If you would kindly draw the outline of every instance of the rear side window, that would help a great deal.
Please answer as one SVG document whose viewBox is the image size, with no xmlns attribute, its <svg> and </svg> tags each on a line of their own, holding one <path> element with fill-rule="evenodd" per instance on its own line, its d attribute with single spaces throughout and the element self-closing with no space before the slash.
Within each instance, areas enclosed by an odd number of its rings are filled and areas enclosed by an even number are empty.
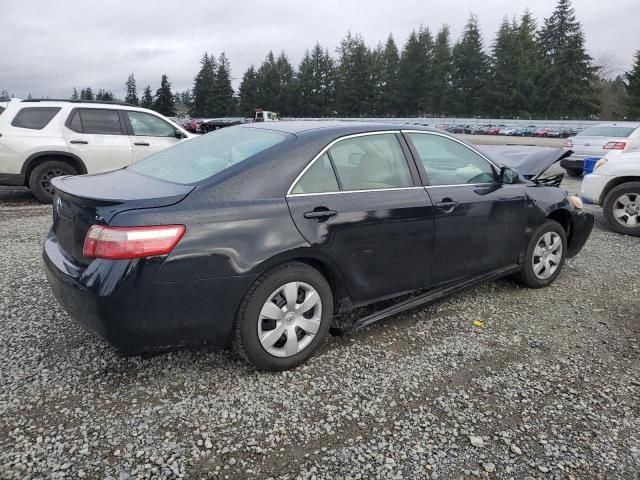
<svg viewBox="0 0 640 480">
<path fill-rule="evenodd" d="M 158 152 L 147 157 L 128 168 L 145 175 L 181 184 L 193 184 L 206 179 L 286 140 L 289 135 L 279 132 L 252 128 L 238 127 L 229 127 L 180 143 L 173 147 Z"/>
<path fill-rule="evenodd" d="M 56 115 L 60 111 L 60 107 L 28 107 L 20 110 L 12 121 L 12 126 L 20 128 L 39 130 L 43 129 Z"/>
<path fill-rule="evenodd" d="M 119 135 L 123 134 L 120 118 L 117 110 L 99 109 L 88 109 L 80 108 L 75 111 L 67 124 L 69 128 L 79 133 L 92 134 Z"/>
<path fill-rule="evenodd" d="M 339 186 L 332 167 L 331 162 L 327 153 L 325 153 L 313 163 L 296 184 L 291 191 L 292 194 L 299 194 L 320 193 L 335 192 L 339 191 Z"/>
</svg>

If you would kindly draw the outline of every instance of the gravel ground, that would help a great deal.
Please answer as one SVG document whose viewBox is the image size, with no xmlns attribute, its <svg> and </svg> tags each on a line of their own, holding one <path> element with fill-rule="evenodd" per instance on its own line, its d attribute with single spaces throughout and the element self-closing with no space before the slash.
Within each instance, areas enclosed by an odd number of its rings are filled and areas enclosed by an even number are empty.
<svg viewBox="0 0 640 480">
<path fill-rule="evenodd" d="M 637 277 L 640 240 L 608 232 L 596 207 L 596 230 L 580 255 L 568 262 L 554 286 L 540 290 L 524 289 L 507 280 L 484 285 L 430 306 L 343 337 L 330 337 L 312 361 L 294 371 L 276 374 L 258 373 L 230 352 L 184 351 L 148 358 L 123 358 L 72 323 L 50 294 L 43 272 L 39 251 L 50 222 L 50 207 L 36 204 L 24 189 L 0 189 L 0 382 L 0 478 L 283 478 L 401 478 L 632 479 L 640 478 L 640 282 Z M 580 182 L 568 179 L 564 187 L 576 193 Z"/>
</svg>

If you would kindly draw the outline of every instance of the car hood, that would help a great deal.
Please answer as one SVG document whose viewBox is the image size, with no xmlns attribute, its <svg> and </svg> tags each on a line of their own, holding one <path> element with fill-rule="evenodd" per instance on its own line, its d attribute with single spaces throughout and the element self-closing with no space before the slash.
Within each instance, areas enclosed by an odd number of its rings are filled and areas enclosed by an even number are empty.
<svg viewBox="0 0 640 480">
<path fill-rule="evenodd" d="M 562 148 L 539 147 L 533 146 L 512 146 L 485 145 L 476 147 L 479 150 L 497 163 L 512 169 L 527 179 L 535 178 L 540 176 L 554 164 L 559 161 L 570 156 L 573 152 L 569 150 Z"/>
</svg>

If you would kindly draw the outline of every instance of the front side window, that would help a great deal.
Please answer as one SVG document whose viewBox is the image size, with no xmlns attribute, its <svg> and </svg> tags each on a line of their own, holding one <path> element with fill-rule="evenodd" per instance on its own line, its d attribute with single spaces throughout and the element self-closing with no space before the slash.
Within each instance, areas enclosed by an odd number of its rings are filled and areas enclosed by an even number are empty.
<svg viewBox="0 0 640 480">
<path fill-rule="evenodd" d="M 369 190 L 408 187 L 413 186 L 410 172 L 403 152 L 395 134 L 377 134 L 348 138 L 337 143 L 329 149 L 329 154 L 332 160 L 343 191 Z"/>
<path fill-rule="evenodd" d="M 81 125 L 81 132 L 87 134 L 121 135 L 122 131 L 119 115 L 117 110 L 105 109 L 88 109 L 80 108 L 76 113 L 72 119 L 70 125 L 74 129 Z"/>
<path fill-rule="evenodd" d="M 296 184 L 290 193 L 295 194 L 322 193 L 336 192 L 339 191 L 339 186 L 332 167 L 331 162 L 327 153 L 325 153 L 313 163 Z"/>
<path fill-rule="evenodd" d="M 491 164 L 481 156 L 463 144 L 449 138 L 439 135 L 416 133 L 409 133 L 408 137 L 413 144 L 426 173 L 431 185 L 452 185 L 490 183 L 496 181 L 496 174 Z"/>
<path fill-rule="evenodd" d="M 129 119 L 135 136 L 175 137 L 177 129 L 163 120 L 151 114 L 140 112 L 128 111 L 127 114 Z"/>
<path fill-rule="evenodd" d="M 28 107 L 20 110 L 12 121 L 12 126 L 22 128 L 37 130 L 43 129 L 56 115 L 61 109 L 58 107 Z"/>
<path fill-rule="evenodd" d="M 191 184 L 199 182 L 262 152 L 286 140 L 291 135 L 274 131 L 241 127 L 228 127 L 181 143 L 151 155 L 127 168 L 135 171 L 156 178 L 182 184 Z"/>
</svg>

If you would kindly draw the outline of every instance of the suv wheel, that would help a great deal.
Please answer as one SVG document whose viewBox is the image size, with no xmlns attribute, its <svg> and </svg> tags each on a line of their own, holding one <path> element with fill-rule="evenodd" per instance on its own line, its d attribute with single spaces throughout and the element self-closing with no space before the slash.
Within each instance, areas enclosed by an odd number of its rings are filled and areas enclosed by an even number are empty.
<svg viewBox="0 0 640 480">
<path fill-rule="evenodd" d="M 619 233 L 636 236 L 640 236 L 640 182 L 627 182 L 612 189 L 605 197 L 603 208 L 606 219 L 611 229 Z"/>
<path fill-rule="evenodd" d="M 40 164 L 33 169 L 29 178 L 29 187 L 36 199 L 43 203 L 52 203 L 53 197 L 55 190 L 51 184 L 52 179 L 59 176 L 70 175 L 76 175 L 78 172 L 70 165 L 64 161 L 50 160 Z"/>
<path fill-rule="evenodd" d="M 279 371 L 293 368 L 307 360 L 320 346 L 329 330 L 333 314 L 333 296 L 329 284 L 319 271 L 303 263 L 292 262 L 273 269 L 259 278 L 247 293 L 239 309 L 235 327 L 234 347 L 246 359 L 261 370 Z"/>
</svg>

